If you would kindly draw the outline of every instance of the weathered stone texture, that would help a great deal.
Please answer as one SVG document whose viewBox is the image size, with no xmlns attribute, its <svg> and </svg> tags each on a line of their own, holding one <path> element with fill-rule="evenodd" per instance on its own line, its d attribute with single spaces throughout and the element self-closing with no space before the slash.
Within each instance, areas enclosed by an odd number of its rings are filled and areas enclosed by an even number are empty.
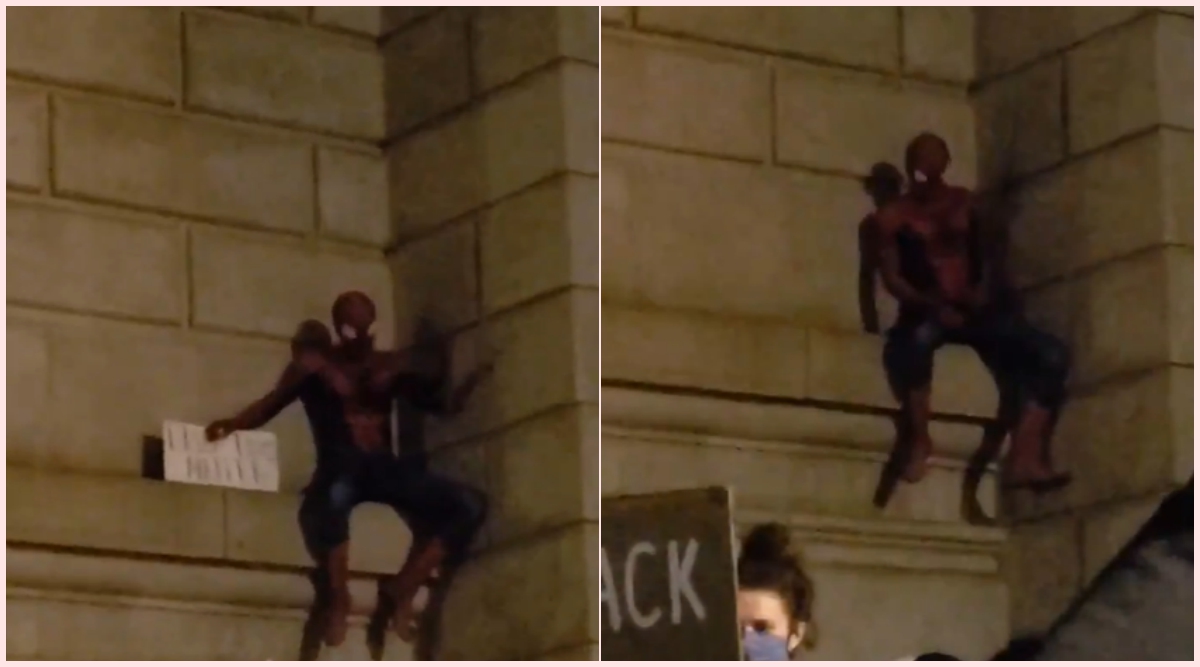
<svg viewBox="0 0 1200 667">
<path fill-rule="evenodd" d="M 390 37 L 383 48 L 387 113 L 387 132 L 390 137 L 401 134 L 413 127 L 467 103 L 471 96 L 471 69 L 469 47 L 469 16 L 466 9 L 447 8 L 437 14 Z"/>
<path fill-rule="evenodd" d="M 45 186 L 48 155 L 47 130 L 47 95 L 34 90 L 10 85 L 6 89 L 6 122 L 7 132 L 6 155 L 6 180 L 9 185 L 30 189 L 40 189 Z"/>
<path fill-rule="evenodd" d="M 223 7 L 227 10 L 244 13 L 250 15 L 284 21 L 291 23 L 303 23 L 308 15 L 308 7 L 258 6 L 259 7 L 247 6 L 245 7 Z"/>
<path fill-rule="evenodd" d="M 387 165 L 383 156 L 332 149 L 319 148 L 317 154 L 319 226 L 323 235 L 366 243 L 382 248 L 387 245 L 391 237 L 387 190 Z"/>
<path fill-rule="evenodd" d="M 55 187 L 58 192 L 136 206 L 247 223 L 279 230 L 300 231 L 311 229 L 313 218 L 313 168 L 310 148 L 301 143 L 215 123 L 184 119 L 177 116 L 146 112 L 122 105 L 63 98 L 56 101 L 54 119 L 54 149 Z"/>
<path fill-rule="evenodd" d="M 623 25 L 629 23 L 632 19 L 633 7 L 600 6 L 600 17 L 602 22 L 606 24 L 619 24 Z"/>
<path fill-rule="evenodd" d="M 1033 60 L 1082 41 L 1105 29 L 1130 20 L 1145 10 L 1135 7 L 985 7 L 975 8 L 977 24 L 981 26 L 977 34 L 979 46 L 978 54 L 980 74 L 985 77 L 1013 70 Z"/>
<path fill-rule="evenodd" d="M 973 96 L 976 113 L 978 151 L 980 159 L 979 183 L 987 185 L 995 184 L 1002 178 L 1019 176 L 1055 165 L 1067 156 L 1067 130 L 1064 121 L 1063 65 L 1061 59 L 1049 59 L 988 83 Z"/>
<path fill-rule="evenodd" d="M 397 321 L 408 323 L 423 317 L 428 318 L 441 330 L 453 331 L 473 322 L 479 314 L 477 263 L 477 226 L 474 220 L 468 219 L 442 227 L 432 234 L 406 244 L 392 254 L 389 261 L 395 280 L 394 292 Z"/>
<path fill-rule="evenodd" d="M 107 215 L 88 214 L 41 205 L 10 203 L 7 207 L 6 254 L 9 271 L 8 298 L 31 304 L 45 305 L 178 322 L 184 319 L 186 308 L 184 234 L 177 225 L 132 222 Z"/>
<path fill-rule="evenodd" d="M 565 285 L 598 286 L 599 268 L 598 216 L 599 182 L 591 177 L 568 175 L 548 181 L 494 206 L 483 216 L 480 228 L 480 263 L 483 307 L 488 312 L 494 312 Z"/>
<path fill-rule="evenodd" d="M 948 141 L 954 158 L 947 176 L 951 182 L 971 187 L 976 184 L 975 115 L 964 91 L 922 84 L 886 82 L 873 76 L 824 68 L 796 65 L 779 67 L 776 86 L 776 156 L 780 162 L 864 175 L 875 162 L 885 159 L 901 165 L 905 145 L 920 131 L 934 131 Z"/>
<path fill-rule="evenodd" d="M 898 68 L 898 11 L 889 7 L 750 7 L 728 8 L 639 7 L 637 14 L 637 27 L 765 50 L 808 56 L 832 62 L 891 71 Z"/>
<path fill-rule="evenodd" d="M 606 41 L 601 72 L 604 94 L 602 132 L 605 138 L 624 140 L 740 158 L 763 159 L 768 156 L 770 123 L 769 72 L 760 58 L 714 55 L 698 50 L 656 46 L 642 42 L 611 37 Z"/>
<path fill-rule="evenodd" d="M 1069 89 L 1068 96 L 1070 147 L 1072 152 L 1082 152 L 1159 124 L 1191 129 L 1193 120 L 1193 103 L 1191 89 L 1193 79 L 1192 42 L 1192 19 L 1164 14 L 1152 14 L 1129 25 L 1097 37 L 1074 49 L 1067 56 Z"/>
<path fill-rule="evenodd" d="M 383 23 L 383 7 L 329 6 L 318 6 L 312 8 L 312 22 L 317 25 L 359 33 L 365 36 L 374 37 L 380 34 Z"/>
<path fill-rule="evenodd" d="M 901 14 L 903 24 L 904 72 L 920 76 L 953 81 L 964 84 L 973 80 L 976 74 L 975 59 L 975 35 L 974 8 L 965 6 L 947 7 L 902 7 Z"/>
<path fill-rule="evenodd" d="M 473 21 L 473 65 L 479 90 L 488 90 L 504 84 L 551 61 L 565 57 L 594 62 L 598 61 L 599 24 L 597 7 L 542 7 L 481 7 Z"/>
<path fill-rule="evenodd" d="M 187 83 L 186 100 L 190 106 L 364 138 L 378 140 L 384 136 L 383 63 L 381 55 L 370 46 L 361 47 L 318 39 L 287 29 L 267 30 L 263 26 L 225 17 L 194 15 L 188 17 L 186 48 Z"/>
<path fill-rule="evenodd" d="M 376 302 L 378 312 L 377 335 L 379 344 L 390 344 L 393 321 L 390 295 L 391 278 L 382 257 L 341 255 L 293 242 L 274 241 L 252 235 L 230 232 L 196 232 L 193 241 L 194 324 L 230 331 L 269 334 L 282 337 L 291 337 L 297 324 L 308 317 L 328 321 L 330 307 L 339 293 L 353 289 L 364 291 Z"/>
<path fill-rule="evenodd" d="M 1078 517 L 1066 516 L 1031 524 L 1016 525 L 1010 530 L 1006 544 L 1005 581 L 1020 583 L 1010 587 L 1009 597 L 1010 603 L 1011 631 L 1013 636 L 1043 632 L 1061 613 L 1075 597 L 1082 585 L 1082 555 L 1080 542 L 1081 526 Z"/>
<path fill-rule="evenodd" d="M 163 101 L 173 101 L 179 95 L 180 69 L 180 48 L 179 9 L 166 7 L 15 7 L 7 15 L 10 39 L 7 48 L 7 71 L 64 83 L 115 91 Z"/>
</svg>

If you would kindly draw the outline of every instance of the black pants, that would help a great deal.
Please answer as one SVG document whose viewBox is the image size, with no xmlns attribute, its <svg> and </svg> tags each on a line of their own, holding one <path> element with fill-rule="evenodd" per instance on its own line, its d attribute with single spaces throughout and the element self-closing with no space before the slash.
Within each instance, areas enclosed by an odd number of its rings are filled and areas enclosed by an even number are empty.
<svg viewBox="0 0 1200 667">
<path fill-rule="evenodd" d="M 417 462 L 398 459 L 389 453 L 369 454 L 358 453 L 347 455 L 334 472 L 319 472 L 304 493 L 299 513 L 299 522 L 308 553 L 319 563 L 324 562 L 331 550 L 349 539 L 350 514 L 360 503 L 371 502 L 388 505 L 407 523 L 416 541 L 438 538 L 445 542 L 452 558 L 462 558 L 486 517 L 487 507 L 486 497 L 477 489 L 430 472 Z"/>
<path fill-rule="evenodd" d="M 964 344 L 974 349 L 996 379 L 1003 401 L 1019 405 L 1029 401 L 1049 410 L 1056 410 L 1063 403 L 1070 364 L 1069 351 L 1063 342 L 1016 316 L 978 318 L 967 322 L 962 328 L 950 330 L 931 318 L 903 314 L 895 326 L 889 330 L 884 350 L 884 364 L 895 391 L 902 396 L 917 388 L 929 386 L 932 379 L 934 353 L 946 343 Z"/>
</svg>

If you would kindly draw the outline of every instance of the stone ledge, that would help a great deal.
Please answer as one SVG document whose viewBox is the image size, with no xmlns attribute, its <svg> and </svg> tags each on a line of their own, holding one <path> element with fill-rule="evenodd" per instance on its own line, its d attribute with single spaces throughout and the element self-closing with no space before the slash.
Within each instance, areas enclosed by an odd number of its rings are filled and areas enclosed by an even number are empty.
<svg viewBox="0 0 1200 667">
<path fill-rule="evenodd" d="M 860 333 L 822 331 L 788 321 L 743 318 L 657 309 L 636 309 L 614 304 L 603 304 L 603 382 L 608 383 L 637 383 L 656 387 L 751 395 L 765 398 L 830 402 L 868 408 L 895 409 L 882 367 L 882 337 Z M 996 405 L 995 386 L 985 369 L 969 349 L 949 345 L 936 356 L 933 405 L 936 413 L 987 418 L 993 417 Z"/>
<path fill-rule="evenodd" d="M 6 537 L 10 543 L 118 551 L 122 553 L 301 568 L 311 564 L 304 550 L 295 518 L 301 498 L 297 496 L 178 484 L 129 477 L 89 475 L 7 467 L 8 520 Z M 409 545 L 411 536 L 399 518 L 382 506 L 365 505 L 352 518 L 351 569 L 358 572 L 387 573 L 397 570 Z"/>
<path fill-rule="evenodd" d="M 934 459 L 928 477 L 918 485 L 898 484 L 885 510 L 874 507 L 872 500 L 887 458 L 886 453 L 857 450 L 843 445 L 819 445 L 671 432 L 613 428 L 604 426 L 601 482 L 605 496 L 644 493 L 716 484 L 733 486 L 736 507 L 743 511 L 809 515 L 830 521 L 907 522 L 916 525 L 961 526 L 962 480 L 966 447 L 958 460 L 940 457 Z M 978 495 L 985 512 L 996 514 L 997 490 L 991 475 L 986 477 Z"/>
</svg>

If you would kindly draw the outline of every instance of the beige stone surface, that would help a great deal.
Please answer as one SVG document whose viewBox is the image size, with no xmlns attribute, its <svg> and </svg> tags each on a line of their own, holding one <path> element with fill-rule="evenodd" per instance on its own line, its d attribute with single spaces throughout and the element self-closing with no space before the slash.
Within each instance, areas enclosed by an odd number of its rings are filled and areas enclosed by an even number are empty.
<svg viewBox="0 0 1200 667">
<path fill-rule="evenodd" d="M 1070 346 L 1074 360 L 1073 385 L 1087 385 L 1115 375 L 1146 370 L 1170 363 L 1191 363 L 1191 283 L 1181 277 L 1190 275 L 1192 263 L 1191 249 L 1163 247 L 1110 262 L 1070 280 L 1056 283 L 1029 294 L 1028 305 L 1034 319 L 1062 337 Z"/>
<path fill-rule="evenodd" d="M 36 456 L 42 449 L 38 446 L 45 441 L 49 421 L 48 406 L 50 398 L 50 348 L 49 339 L 44 329 L 22 323 L 15 323 L 9 320 L 6 333 L 6 387 L 12 390 L 7 400 L 7 405 L 11 410 L 6 427 L 6 456 L 10 461 L 17 452 L 28 454 L 31 463 L 36 463 Z"/>
<path fill-rule="evenodd" d="M 1130 20 L 1144 12 L 1141 8 L 1112 6 L 1102 7 L 1013 7 L 981 7 L 975 9 L 978 28 L 978 58 L 980 74 L 985 77 L 1013 70 L 1033 60 L 1087 39 L 1108 28 Z"/>
<path fill-rule="evenodd" d="M 312 7 L 312 22 L 317 25 L 339 29 L 361 34 L 365 36 L 374 37 L 380 34 L 383 23 L 383 7 L 326 6 Z"/>
<path fill-rule="evenodd" d="M 902 165 L 904 147 L 915 135 L 924 131 L 936 132 L 949 143 L 954 158 L 947 176 L 951 182 L 970 187 L 976 184 L 975 115 L 963 90 L 953 88 L 914 83 L 897 83 L 877 77 L 826 68 L 797 65 L 779 67 L 776 83 L 776 155 L 779 162 L 864 175 L 875 162 L 886 160 Z"/>
<path fill-rule="evenodd" d="M 903 36 L 903 68 L 905 73 L 962 83 L 973 81 L 976 73 L 975 24 L 975 8 L 962 6 L 957 7 L 905 7 L 901 9 Z"/>
<path fill-rule="evenodd" d="M 506 430 L 488 443 L 490 475 L 489 493 L 492 500 L 490 512 L 491 536 L 494 543 L 502 543 L 582 520 L 599 521 L 598 501 L 599 493 L 597 462 L 600 451 L 600 439 L 597 406 L 580 405 L 556 409 Z"/>
<path fill-rule="evenodd" d="M 474 367 L 482 356 L 495 355 L 495 369 L 492 377 L 482 385 L 461 416 L 453 421 L 429 421 L 428 442 L 433 445 L 457 442 L 560 406 L 598 402 L 599 384 L 597 364 L 599 318 L 598 299 L 594 289 L 570 289 L 521 305 L 489 320 L 485 328 L 472 328 L 454 340 L 455 376 L 462 377 Z"/>
<path fill-rule="evenodd" d="M 73 98 L 56 100 L 54 119 L 54 173 L 57 192 L 154 209 L 235 221 L 279 230 L 300 231 L 313 228 L 313 163 L 310 148 L 302 143 L 214 123 L 137 110 L 120 104 L 98 103 Z"/>
<path fill-rule="evenodd" d="M 634 7 L 601 6 L 600 11 L 601 22 L 605 24 L 619 24 L 621 25 L 628 24 L 632 19 Z"/>
<path fill-rule="evenodd" d="M 1104 149 L 1027 182 L 1017 196 L 1014 218 L 1010 224 L 1011 256 L 1019 284 L 1033 285 L 1166 243 L 1189 242 L 1182 228 L 1190 229 L 1192 188 L 1182 184 L 1192 176 L 1190 134 L 1166 129 Z"/>
<path fill-rule="evenodd" d="M 475 219 L 466 219 L 446 225 L 429 235 L 403 245 L 391 255 L 389 262 L 395 281 L 394 286 L 395 308 L 398 322 L 413 322 L 422 317 L 430 318 L 440 329 L 447 331 L 456 330 L 474 321 L 479 316 L 479 300 L 477 254 L 477 225 Z"/>
<path fill-rule="evenodd" d="M 301 614 L 283 614 L 236 608 L 215 610 L 201 606 L 157 604 L 152 600 L 73 599 L 69 597 L 22 596 L 8 599 L 8 608 L 15 612 L 9 619 L 7 656 L 11 659 L 68 660 L 291 660 L 295 658 L 303 622 Z M 366 660 L 365 621 L 354 618 L 347 640 L 340 648 L 323 650 L 323 660 Z M 388 643 L 386 660 L 412 659 L 407 645 L 393 638 Z"/>
<path fill-rule="evenodd" d="M 599 603 L 597 582 L 599 541 L 598 525 L 585 523 L 548 533 L 495 552 L 468 563 L 458 575 L 446 604 L 443 637 L 444 647 L 438 659 L 511 659 L 530 658 L 585 643 L 597 641 Z"/>
<path fill-rule="evenodd" d="M 395 136 L 421 123 L 446 113 L 466 103 L 471 97 L 471 67 L 468 38 L 470 18 L 466 9 L 448 8 L 400 32 L 388 40 L 382 48 L 385 72 L 387 136 Z"/>
<path fill-rule="evenodd" d="M 679 7 L 639 7 L 637 15 L 637 26 L 642 29 L 664 32 L 751 48 L 806 56 L 830 62 L 891 71 L 898 68 L 899 14 L 893 8 L 877 7 L 736 7 L 709 8 Z"/>
<path fill-rule="evenodd" d="M 388 207 L 386 162 L 381 156 L 319 147 L 317 155 L 319 225 L 323 235 L 371 244 L 377 247 L 385 247 L 391 238 L 390 221 Z"/>
<path fill-rule="evenodd" d="M 1085 582 L 1090 582 L 1118 553 L 1134 536 L 1157 509 L 1163 498 L 1162 493 L 1090 511 L 1083 517 L 1083 577 Z"/>
<path fill-rule="evenodd" d="M 1193 114 L 1192 96 L 1183 91 L 1193 80 L 1193 62 L 1186 57 L 1192 50 L 1192 19 L 1164 14 L 1155 14 L 1099 37 L 1071 51 L 1067 57 L 1070 148 L 1073 153 L 1086 151 L 1121 137 L 1161 124 L 1191 129 Z"/>
<path fill-rule="evenodd" d="M 538 660 L 600 661 L 600 648 L 598 643 L 589 643 L 578 647 L 561 650 L 556 650 L 538 657 Z"/>
<path fill-rule="evenodd" d="M 1021 636 L 1033 632 L 1043 632 L 1067 607 L 1083 585 L 1082 565 L 1083 561 L 1080 539 L 1082 529 L 1080 519 L 1073 516 L 1062 516 L 1032 524 L 1017 524 L 1010 529 L 1006 546 L 1005 579 L 1011 584 L 1009 593 L 1012 636 Z"/>
<path fill-rule="evenodd" d="M 605 139 L 615 139 L 725 156 L 762 160 L 768 156 L 771 117 L 770 73 L 761 58 L 649 43 L 644 40 L 611 36 L 605 42 L 601 84 L 604 92 L 602 132 Z"/>
<path fill-rule="evenodd" d="M 832 568 L 814 570 L 814 619 L 819 632 L 815 649 L 804 654 L 806 660 L 886 660 L 933 650 L 943 651 L 967 660 L 986 660 L 1009 640 L 1008 625 L 1002 611 L 1008 602 L 1004 584 L 996 578 L 938 572 L 923 574 L 872 569 Z"/>
<path fill-rule="evenodd" d="M 165 7 L 47 7 L 15 7 L 8 17 L 12 38 L 7 47 L 7 71 L 68 84 L 117 92 L 163 101 L 173 101 L 180 93 L 180 44 L 179 9 Z"/>
<path fill-rule="evenodd" d="M 384 137 L 383 58 L 371 45 L 357 46 L 312 38 L 291 29 L 267 29 L 259 25 L 223 16 L 188 16 L 186 48 L 186 97 L 188 106 L 374 140 Z"/>
<path fill-rule="evenodd" d="M 940 457 L 935 458 L 929 475 L 920 485 L 899 485 L 886 510 L 880 511 L 871 503 L 885 459 L 884 452 L 861 452 L 842 443 L 777 442 L 681 433 L 623 432 L 606 429 L 603 435 L 602 491 L 605 496 L 647 493 L 715 485 L 732 486 L 738 512 L 772 512 L 784 517 L 799 514 L 905 522 L 962 524 L 961 507 L 963 462 Z M 979 497 L 988 512 L 995 513 L 995 490 L 990 481 Z"/>
<path fill-rule="evenodd" d="M 184 233 L 178 225 L 135 222 L 108 215 L 94 214 L 42 205 L 10 202 L 7 207 L 6 256 L 11 278 L 8 284 L 8 299 L 25 303 L 139 317 L 177 323 L 185 319 L 187 306 Z"/>
<path fill-rule="evenodd" d="M 440 8 L 434 7 L 385 6 L 381 7 L 383 27 L 382 31 L 384 35 L 389 35 L 413 23 L 418 20 L 436 12 Z"/>
<path fill-rule="evenodd" d="M 565 285 L 598 286 L 599 276 L 599 179 L 586 176 L 566 175 L 547 181 L 496 204 L 483 215 L 480 225 L 480 260 L 483 309 L 487 312 L 495 312 Z"/>
<path fill-rule="evenodd" d="M 192 260 L 194 305 L 193 320 L 196 325 L 235 331 L 290 337 L 302 319 L 313 318 L 328 321 L 331 306 L 338 293 L 350 290 L 362 290 L 375 301 L 378 314 L 377 335 L 381 344 L 389 342 L 392 321 L 391 277 L 383 258 L 326 252 L 310 245 L 236 232 L 196 231 L 192 243 Z"/>
<path fill-rule="evenodd" d="M 6 158 L 7 185 L 25 189 L 40 189 L 45 186 L 48 155 L 47 123 L 47 95 L 30 88 L 9 85 L 6 89 L 6 123 L 7 129 Z"/>
<path fill-rule="evenodd" d="M 417 234 L 564 171 L 598 174 L 598 117 L 596 69 L 590 65 L 568 62 L 531 76 L 487 99 L 483 106 L 399 142 L 390 150 L 391 205 L 401 237 Z M 547 128 L 558 128 L 548 134 Z"/>
<path fill-rule="evenodd" d="M 995 184 L 1002 178 L 1023 175 L 1053 166 L 1067 156 L 1066 129 L 1063 120 L 1064 87 L 1063 76 L 1064 68 L 1061 59 L 1049 59 L 989 82 L 973 96 L 978 125 L 979 183 L 988 185 Z"/>
<path fill-rule="evenodd" d="M 178 485 L 140 479 L 45 473 L 26 468 L 7 467 L 7 538 L 13 542 L 91 548 L 174 556 L 217 558 L 223 556 L 224 540 L 221 493 L 209 487 Z"/>
<path fill-rule="evenodd" d="M 260 17 L 281 20 L 293 23 L 301 23 L 305 21 L 308 15 L 308 7 L 260 6 L 258 7 L 224 7 L 223 9 L 247 14 Z"/>
<path fill-rule="evenodd" d="M 509 82 L 554 60 L 565 57 L 596 63 L 599 56 L 599 15 L 596 7 L 547 7 L 481 7 L 473 21 L 472 59 L 478 90 L 486 91 Z"/>
<path fill-rule="evenodd" d="M 223 489 L 224 501 L 225 557 L 235 561 L 309 567 L 313 562 L 306 552 L 297 520 L 301 499 L 297 494 L 276 494 Z M 411 544 L 411 535 L 406 525 L 390 508 L 375 504 L 363 504 L 352 513 L 350 536 L 351 541 L 350 566 L 353 571 L 383 574 L 397 572 Z"/>
</svg>

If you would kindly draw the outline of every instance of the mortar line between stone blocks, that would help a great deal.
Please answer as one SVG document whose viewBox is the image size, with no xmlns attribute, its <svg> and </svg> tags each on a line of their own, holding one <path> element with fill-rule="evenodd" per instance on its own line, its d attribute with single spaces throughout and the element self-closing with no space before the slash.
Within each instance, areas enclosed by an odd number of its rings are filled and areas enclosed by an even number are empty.
<svg viewBox="0 0 1200 667">
<path fill-rule="evenodd" d="M 369 35 L 345 30 L 331 29 L 315 24 L 308 23 L 304 19 L 296 20 L 269 17 L 239 10 L 246 6 L 208 6 L 195 5 L 183 7 L 184 11 L 195 15 L 246 24 L 255 24 L 263 29 L 283 33 L 288 31 L 331 44 L 335 44 L 356 49 L 366 53 L 375 53 L 377 49 L 374 38 Z"/>
<path fill-rule="evenodd" d="M 165 329 L 181 329 L 181 323 L 178 318 L 154 317 L 141 316 L 79 307 L 67 306 L 34 301 L 9 295 L 5 304 L 9 307 L 15 307 L 30 311 L 89 318 L 130 324 L 147 325 Z"/>
<path fill-rule="evenodd" d="M 45 152 L 43 170 L 45 181 L 38 189 L 39 193 L 47 197 L 54 197 L 56 185 L 55 155 L 56 137 L 55 125 L 56 107 L 54 97 L 46 90 L 45 95 L 45 114 L 44 118 L 46 135 L 45 140 Z"/>
<path fill-rule="evenodd" d="M 1066 272 L 1020 288 L 1022 294 L 1038 293 L 1065 283 L 1075 282 L 1089 277 L 1113 266 L 1129 261 L 1135 260 L 1151 255 L 1157 251 L 1167 249 L 1183 249 L 1192 250 L 1193 246 L 1185 243 L 1157 241 L 1153 241 L 1146 245 L 1098 260 L 1090 264 L 1072 269 Z"/>
</svg>

